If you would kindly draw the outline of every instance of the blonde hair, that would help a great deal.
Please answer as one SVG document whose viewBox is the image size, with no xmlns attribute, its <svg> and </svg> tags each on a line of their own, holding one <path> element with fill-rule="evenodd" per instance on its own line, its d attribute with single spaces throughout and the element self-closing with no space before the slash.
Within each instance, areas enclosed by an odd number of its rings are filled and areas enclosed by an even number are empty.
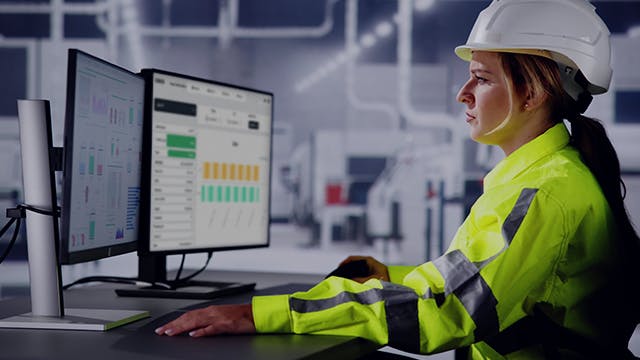
<svg viewBox="0 0 640 360">
<path fill-rule="evenodd" d="M 556 62 L 546 57 L 527 54 L 513 53 L 500 53 L 501 60 L 503 69 L 510 79 L 512 88 L 519 97 L 526 98 L 546 95 L 545 103 L 549 113 L 549 119 L 554 123 L 562 121 L 568 104 L 566 98 L 568 95 L 564 92 L 557 64 Z"/>
</svg>

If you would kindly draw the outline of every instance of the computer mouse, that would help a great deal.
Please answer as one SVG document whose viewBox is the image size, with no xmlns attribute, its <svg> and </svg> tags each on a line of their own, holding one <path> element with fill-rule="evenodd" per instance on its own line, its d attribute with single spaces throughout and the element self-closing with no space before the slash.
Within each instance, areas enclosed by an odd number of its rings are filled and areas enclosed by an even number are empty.
<svg viewBox="0 0 640 360">
<path fill-rule="evenodd" d="M 333 276 L 341 277 L 350 279 L 370 276 L 371 275 L 369 267 L 367 264 L 366 260 L 356 260 L 344 264 L 339 266 L 331 272 L 324 278 L 327 278 Z"/>
</svg>

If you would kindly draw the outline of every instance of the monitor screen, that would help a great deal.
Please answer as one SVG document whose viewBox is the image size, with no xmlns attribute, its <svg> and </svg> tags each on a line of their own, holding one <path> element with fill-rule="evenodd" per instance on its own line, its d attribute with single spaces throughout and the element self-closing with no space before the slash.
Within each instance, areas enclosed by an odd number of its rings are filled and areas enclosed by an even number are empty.
<svg viewBox="0 0 640 360">
<path fill-rule="evenodd" d="M 151 157 L 144 160 L 143 171 L 142 231 L 148 233 L 141 236 L 141 252 L 149 254 L 174 254 L 260 247 L 266 247 L 269 243 L 270 179 L 273 97 L 270 93 L 155 69 L 144 69 L 143 74 L 147 83 L 146 104 L 145 156 Z"/>
<path fill-rule="evenodd" d="M 69 264 L 98 259 L 137 250 L 141 171 L 142 137 L 144 94 L 144 79 L 138 75 L 76 49 L 69 49 L 64 146 L 64 162 L 60 252 L 60 263 Z"/>
</svg>

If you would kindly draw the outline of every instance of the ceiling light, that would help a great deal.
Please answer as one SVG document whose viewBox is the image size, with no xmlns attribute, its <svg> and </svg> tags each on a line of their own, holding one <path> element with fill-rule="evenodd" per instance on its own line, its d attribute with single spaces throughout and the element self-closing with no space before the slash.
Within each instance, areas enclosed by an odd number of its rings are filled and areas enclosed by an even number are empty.
<svg viewBox="0 0 640 360">
<path fill-rule="evenodd" d="M 416 11 L 424 12 L 428 10 L 435 4 L 435 0 L 416 0 L 414 3 L 414 7 Z"/>
<path fill-rule="evenodd" d="M 392 25 L 387 21 L 386 21 L 379 23 L 376 27 L 375 31 L 378 36 L 382 37 L 386 37 L 390 35 L 392 33 L 393 29 Z"/>
<path fill-rule="evenodd" d="M 376 37 L 370 34 L 364 34 L 360 40 L 360 44 L 361 43 L 363 47 L 368 48 L 373 46 L 377 42 Z"/>
</svg>

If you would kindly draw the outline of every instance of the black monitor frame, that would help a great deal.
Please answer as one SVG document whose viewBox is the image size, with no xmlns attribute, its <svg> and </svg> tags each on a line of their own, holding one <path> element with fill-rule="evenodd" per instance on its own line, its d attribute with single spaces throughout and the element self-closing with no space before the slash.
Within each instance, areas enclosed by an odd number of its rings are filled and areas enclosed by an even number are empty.
<svg viewBox="0 0 640 360">
<path fill-rule="evenodd" d="M 78 57 L 83 56 L 131 76 L 142 80 L 141 76 L 124 68 L 77 49 L 68 49 L 67 87 L 64 135 L 63 162 L 63 171 L 61 227 L 61 237 L 59 242 L 59 258 L 60 264 L 67 265 L 96 260 L 117 255 L 133 252 L 138 249 L 138 239 L 129 242 L 116 244 L 85 250 L 70 252 L 68 244 L 70 237 L 70 224 L 73 169 L 73 146 L 75 126 L 76 77 L 78 68 Z"/>
<path fill-rule="evenodd" d="M 141 73 L 145 80 L 145 116 L 143 134 L 142 181 L 141 185 L 140 224 L 140 239 L 138 251 L 139 260 L 138 269 L 138 280 L 150 283 L 172 283 L 167 278 L 166 259 L 167 255 L 175 255 L 195 253 L 209 253 L 223 251 L 269 247 L 270 241 L 270 233 L 267 228 L 265 242 L 261 244 L 255 244 L 236 246 L 210 247 L 156 251 L 150 251 L 151 202 L 152 154 L 152 133 L 154 122 L 152 109 L 154 97 L 154 74 L 163 74 L 188 80 L 192 80 L 200 82 L 263 94 L 271 98 L 271 117 L 269 133 L 269 162 L 267 167 L 269 184 L 267 196 L 269 217 L 271 213 L 271 195 L 273 124 L 273 94 L 269 92 L 197 77 L 163 70 L 150 68 L 141 70 Z M 120 295 L 131 296 L 139 296 L 134 294 L 126 294 L 119 292 Z M 166 295 L 170 297 L 182 297 L 180 296 Z"/>
</svg>

